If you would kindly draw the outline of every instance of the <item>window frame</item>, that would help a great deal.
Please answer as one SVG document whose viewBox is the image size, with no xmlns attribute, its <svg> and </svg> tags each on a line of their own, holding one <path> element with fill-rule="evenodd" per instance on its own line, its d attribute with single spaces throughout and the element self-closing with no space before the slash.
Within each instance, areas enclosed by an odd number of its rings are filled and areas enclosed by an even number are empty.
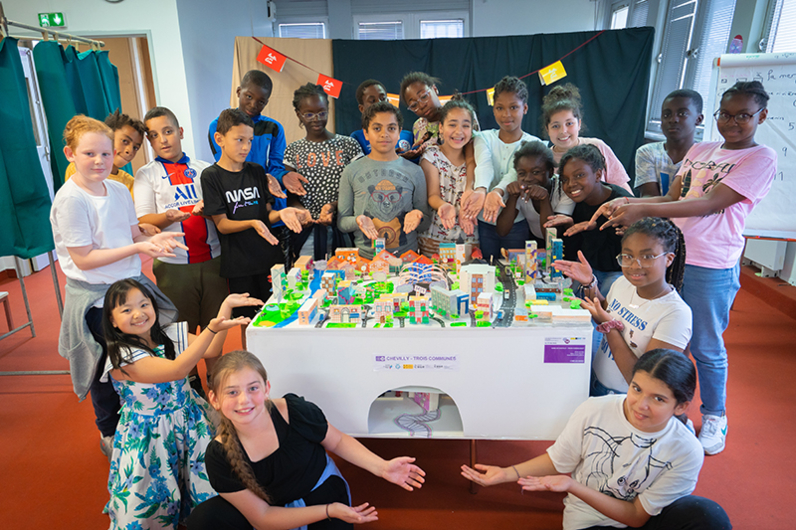
<svg viewBox="0 0 796 530">
<path fill-rule="evenodd" d="M 359 40 L 359 27 L 360 23 L 394 22 L 399 21 L 402 23 L 403 33 L 403 40 L 417 40 L 421 39 L 420 22 L 428 22 L 454 20 L 463 20 L 463 38 L 470 37 L 470 13 L 467 11 L 419 11 L 417 12 L 376 13 L 370 14 L 358 14 L 353 16 L 353 21 L 354 39 Z"/>
<path fill-rule="evenodd" d="M 279 38 L 302 38 L 300 37 L 281 37 L 281 26 L 286 25 L 298 25 L 321 24 L 323 28 L 323 39 L 329 39 L 329 24 L 328 17 L 287 17 L 283 18 L 279 17 L 275 23 L 276 34 L 275 36 Z"/>
</svg>

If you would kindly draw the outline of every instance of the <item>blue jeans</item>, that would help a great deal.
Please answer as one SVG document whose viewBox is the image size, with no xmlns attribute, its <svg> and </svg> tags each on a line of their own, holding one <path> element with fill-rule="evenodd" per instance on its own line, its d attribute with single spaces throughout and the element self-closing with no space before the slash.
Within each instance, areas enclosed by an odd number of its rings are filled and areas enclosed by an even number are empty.
<svg viewBox="0 0 796 530">
<path fill-rule="evenodd" d="M 482 221 L 478 221 L 479 246 L 485 260 L 489 263 L 491 256 L 496 260 L 501 258 L 500 248 L 509 249 L 524 249 L 526 240 L 530 239 L 530 230 L 527 221 L 523 220 L 515 223 L 509 233 L 504 237 L 498 236 L 496 226 Z"/>
<path fill-rule="evenodd" d="M 638 528 L 642 530 L 732 530 L 732 524 L 725 510 L 717 503 L 709 499 L 692 495 L 687 495 L 676 500 L 664 508 L 659 515 L 651 517 L 645 524 Z M 613 530 L 617 527 L 609 526 L 594 526 L 585 530 Z"/>
<path fill-rule="evenodd" d="M 627 392 L 620 391 L 615 389 L 612 389 L 602 384 L 597 377 L 595 373 L 592 368 L 591 375 L 589 397 L 599 397 L 608 395 L 621 394 L 626 394 Z M 599 332 L 598 334 L 602 336 Z"/>
<path fill-rule="evenodd" d="M 725 411 L 728 363 L 727 354 L 722 335 L 729 323 L 730 309 L 740 286 L 739 276 L 740 264 L 728 269 L 711 269 L 687 264 L 684 273 L 682 297 L 692 310 L 693 316 L 693 333 L 690 345 L 690 351 L 696 362 L 702 403 L 701 414 L 722 415 Z"/>
</svg>

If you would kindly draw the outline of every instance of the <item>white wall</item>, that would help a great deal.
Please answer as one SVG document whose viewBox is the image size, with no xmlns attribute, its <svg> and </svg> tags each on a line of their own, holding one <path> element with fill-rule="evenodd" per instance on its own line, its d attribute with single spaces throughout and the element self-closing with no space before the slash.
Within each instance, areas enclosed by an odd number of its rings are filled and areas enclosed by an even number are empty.
<svg viewBox="0 0 796 530">
<path fill-rule="evenodd" d="M 495 36 L 526 35 L 545 33 L 559 33 L 595 30 L 595 1 L 586 0 L 472 0 L 472 37 Z"/>
<path fill-rule="evenodd" d="M 76 35 L 111 36 L 146 34 L 150 37 L 151 58 L 157 103 L 173 110 L 187 130 L 193 130 L 189 100 L 176 0 L 131 0 L 115 3 L 96 0 L 5 0 L 3 4 L 6 16 L 11 20 L 38 27 L 38 12 L 63 12 L 67 23 L 65 31 Z M 189 135 L 183 143 L 183 149 L 190 153 L 195 152 L 194 139 Z M 14 29 L 12 35 L 30 34 L 24 30 Z"/>
</svg>

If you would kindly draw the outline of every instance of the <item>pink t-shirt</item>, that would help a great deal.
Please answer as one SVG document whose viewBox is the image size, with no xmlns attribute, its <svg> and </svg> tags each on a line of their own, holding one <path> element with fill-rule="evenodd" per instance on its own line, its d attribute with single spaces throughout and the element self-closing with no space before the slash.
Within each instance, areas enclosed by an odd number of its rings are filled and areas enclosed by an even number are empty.
<svg viewBox="0 0 796 530">
<path fill-rule="evenodd" d="M 618 159 L 610 146 L 600 139 L 596 138 L 591 138 L 579 137 L 579 145 L 588 144 L 596 146 L 604 157 L 606 162 L 606 169 L 603 181 L 623 188 L 633 195 L 633 191 L 629 184 L 630 179 L 623 165 Z M 553 150 L 554 158 L 558 164 L 564 153 Z"/>
<path fill-rule="evenodd" d="M 686 264 L 713 269 L 725 269 L 733 267 L 739 261 L 744 245 L 743 232 L 747 216 L 769 191 L 776 171 L 776 153 L 770 147 L 762 145 L 746 149 L 730 150 L 721 148 L 723 142 L 701 142 L 693 145 L 687 153 L 677 174 L 682 177 L 682 188 L 680 200 L 702 197 L 720 183 L 725 185 L 745 198 L 741 201 L 712 215 L 673 219 L 683 232 L 686 245 Z"/>
</svg>

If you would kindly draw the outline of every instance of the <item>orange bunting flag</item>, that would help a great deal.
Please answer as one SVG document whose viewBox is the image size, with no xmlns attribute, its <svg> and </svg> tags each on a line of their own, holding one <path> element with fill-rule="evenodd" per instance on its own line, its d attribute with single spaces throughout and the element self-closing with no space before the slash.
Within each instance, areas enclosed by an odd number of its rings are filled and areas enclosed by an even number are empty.
<svg viewBox="0 0 796 530">
<path fill-rule="evenodd" d="M 387 99 L 393 106 L 398 107 L 400 106 L 400 97 L 398 94 L 394 94 L 388 93 L 387 95 Z"/>
<path fill-rule="evenodd" d="M 257 61 L 258 61 L 272 69 L 278 72 L 281 72 L 286 61 L 287 57 L 267 46 L 263 45 L 257 57 Z"/>
<path fill-rule="evenodd" d="M 322 74 L 319 74 L 317 84 L 321 86 L 326 93 L 330 96 L 334 98 L 338 98 L 340 94 L 343 83 L 340 81 Z"/>
</svg>

